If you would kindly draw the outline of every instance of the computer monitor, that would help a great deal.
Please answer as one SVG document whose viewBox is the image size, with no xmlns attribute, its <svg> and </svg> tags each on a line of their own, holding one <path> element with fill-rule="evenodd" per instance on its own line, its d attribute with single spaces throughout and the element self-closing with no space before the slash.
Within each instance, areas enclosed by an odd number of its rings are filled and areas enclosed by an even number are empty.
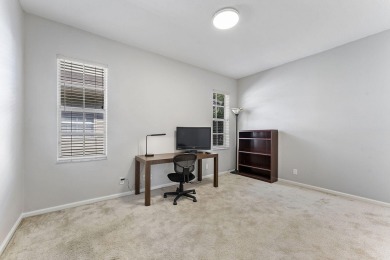
<svg viewBox="0 0 390 260">
<path fill-rule="evenodd" d="M 192 152 L 195 152 L 199 150 L 211 150 L 211 127 L 176 127 L 176 150 L 188 150 Z"/>
</svg>

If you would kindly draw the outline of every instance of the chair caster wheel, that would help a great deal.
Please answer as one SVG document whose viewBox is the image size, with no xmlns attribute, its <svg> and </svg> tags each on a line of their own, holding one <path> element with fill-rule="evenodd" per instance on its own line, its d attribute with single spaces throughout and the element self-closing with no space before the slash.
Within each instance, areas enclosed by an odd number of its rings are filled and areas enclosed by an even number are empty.
<svg viewBox="0 0 390 260">
<path fill-rule="evenodd" d="M 177 202 L 175 201 L 174 200 L 173 205 L 177 205 Z"/>
<path fill-rule="evenodd" d="M 168 195 L 164 194 L 164 198 L 167 198 L 167 196 Z"/>
<path fill-rule="evenodd" d="M 193 202 L 197 202 L 197 200 L 195 199 L 193 199 Z"/>
</svg>

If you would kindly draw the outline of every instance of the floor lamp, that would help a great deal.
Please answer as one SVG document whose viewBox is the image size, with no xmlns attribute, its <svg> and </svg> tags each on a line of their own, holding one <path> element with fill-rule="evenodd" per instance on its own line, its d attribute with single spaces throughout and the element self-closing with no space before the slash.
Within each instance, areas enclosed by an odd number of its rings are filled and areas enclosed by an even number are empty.
<svg viewBox="0 0 390 260">
<path fill-rule="evenodd" d="M 244 109 L 242 108 L 231 108 L 232 112 L 235 114 L 236 118 L 236 145 L 235 162 L 235 169 L 229 173 L 236 174 L 239 172 L 238 169 L 238 117 L 239 113 Z"/>
</svg>

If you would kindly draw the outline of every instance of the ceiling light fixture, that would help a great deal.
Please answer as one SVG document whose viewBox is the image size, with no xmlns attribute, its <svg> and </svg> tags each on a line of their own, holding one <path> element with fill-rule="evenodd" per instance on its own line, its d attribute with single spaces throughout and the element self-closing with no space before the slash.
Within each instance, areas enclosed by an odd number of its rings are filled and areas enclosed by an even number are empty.
<svg viewBox="0 0 390 260">
<path fill-rule="evenodd" d="M 217 29 L 226 30 L 224 29 L 229 29 L 233 27 L 238 23 L 239 19 L 239 15 L 238 11 L 232 8 L 224 8 L 215 13 L 215 14 L 213 18 L 213 24 Z"/>
</svg>

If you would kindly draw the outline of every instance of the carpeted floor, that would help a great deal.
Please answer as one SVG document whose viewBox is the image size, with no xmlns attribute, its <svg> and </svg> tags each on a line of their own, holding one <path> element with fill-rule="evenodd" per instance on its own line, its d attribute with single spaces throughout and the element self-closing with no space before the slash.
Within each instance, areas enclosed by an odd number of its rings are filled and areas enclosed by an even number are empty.
<svg viewBox="0 0 390 260">
<path fill-rule="evenodd" d="M 134 195 L 64 210 L 24 219 L 0 259 L 187 259 L 390 259 L 390 208 L 380 206 L 279 183 L 270 184 L 237 175 L 225 174 L 220 177 L 220 188 L 212 188 L 212 178 L 185 187 L 196 187 L 198 202 L 194 203 L 189 199 L 180 199 L 177 206 L 172 205 L 173 197 L 163 199 L 162 192 L 176 189 L 172 187 L 152 191 L 152 207 L 143 207 L 144 195 Z"/>
</svg>

